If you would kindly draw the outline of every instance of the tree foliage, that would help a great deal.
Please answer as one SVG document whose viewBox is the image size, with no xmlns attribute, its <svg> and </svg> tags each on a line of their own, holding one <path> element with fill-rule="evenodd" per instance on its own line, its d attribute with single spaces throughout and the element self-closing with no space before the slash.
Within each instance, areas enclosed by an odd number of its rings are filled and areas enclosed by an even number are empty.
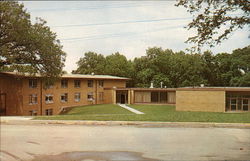
<svg viewBox="0 0 250 161">
<path fill-rule="evenodd" d="M 182 6 L 186 8 L 188 12 L 192 14 L 195 18 L 187 26 L 188 29 L 196 29 L 197 35 L 191 37 L 186 41 L 197 44 L 198 49 L 205 44 L 209 44 L 211 48 L 215 45 L 220 44 L 223 40 L 228 39 L 231 33 L 238 29 L 242 29 L 246 25 L 250 26 L 250 4 L 249 0 L 178 0 L 177 6 Z"/>
<path fill-rule="evenodd" d="M 234 50 L 231 54 L 227 53 L 219 53 L 215 55 L 208 51 L 206 51 L 202 54 L 188 54 L 182 51 L 176 52 L 168 49 L 164 50 L 156 47 L 146 49 L 146 56 L 136 58 L 132 61 L 125 59 L 127 58 L 119 53 L 113 54 L 105 57 L 100 54 L 91 53 L 85 53 L 85 55 L 78 63 L 78 68 L 76 73 L 91 74 L 91 72 L 95 72 L 95 74 L 107 74 L 116 76 L 120 76 L 132 78 L 128 85 L 130 87 L 149 87 L 151 82 L 153 82 L 155 87 L 161 87 L 161 81 L 163 86 L 170 87 L 200 86 L 200 84 L 204 84 L 207 86 L 250 86 L 250 46 L 243 48 Z M 87 65 L 92 63 L 90 71 Z"/>
<path fill-rule="evenodd" d="M 98 74 L 103 74 L 106 72 L 104 71 L 105 65 L 105 57 L 103 55 L 92 52 L 89 52 L 85 53 L 83 58 L 79 58 L 81 59 L 77 62 L 78 67 L 77 70 L 71 72 L 76 74 L 78 73 L 83 74 L 93 74 L 91 73 Z"/>
<path fill-rule="evenodd" d="M 36 23 L 32 25 L 30 18 L 30 14 L 26 12 L 23 5 L 17 2 L 13 1 L 2 1 L 0 4 L 0 70 L 4 71 L 8 70 L 9 71 L 17 70 L 21 72 L 38 73 L 44 76 L 48 77 L 53 78 L 61 74 L 65 59 L 66 54 L 62 50 L 62 46 L 56 38 L 56 34 L 52 32 L 48 26 L 46 26 L 46 21 L 38 17 Z"/>
</svg>

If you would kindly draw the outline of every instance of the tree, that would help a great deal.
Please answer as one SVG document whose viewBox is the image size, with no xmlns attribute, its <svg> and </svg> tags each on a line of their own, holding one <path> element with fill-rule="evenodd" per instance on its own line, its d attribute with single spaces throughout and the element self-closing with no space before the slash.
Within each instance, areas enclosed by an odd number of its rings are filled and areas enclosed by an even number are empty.
<svg viewBox="0 0 250 161">
<path fill-rule="evenodd" d="M 81 59 L 77 62 L 78 67 L 77 70 L 73 71 L 72 72 L 72 73 L 79 74 L 93 74 L 91 73 L 98 74 L 104 74 L 105 72 L 105 67 L 106 61 L 104 56 L 103 55 L 92 52 L 89 52 L 85 53 L 83 58 L 79 58 Z"/>
<path fill-rule="evenodd" d="M 215 45 L 220 44 L 223 40 L 228 39 L 229 35 L 237 29 L 241 29 L 245 26 L 250 24 L 250 4 L 249 0 L 178 0 L 177 6 L 183 6 L 188 9 L 186 10 L 194 16 L 193 21 L 188 24 L 187 29 L 196 29 L 197 35 L 189 38 L 186 42 L 198 44 L 198 46 L 196 49 L 200 50 L 200 48 L 205 44 L 209 44 L 211 48 Z"/>
<path fill-rule="evenodd" d="M 46 26 L 46 21 L 42 20 L 41 18 L 37 18 L 37 22 L 35 24 L 31 24 L 30 18 L 30 14 L 25 11 L 23 4 L 13 1 L 2 1 L 0 4 L 0 70 L 11 70 L 9 71 L 17 70 L 21 72 L 28 72 L 32 74 L 36 73 L 40 73 L 44 77 L 53 79 L 61 74 L 64 65 L 66 54 L 62 50 L 62 46 L 56 38 L 56 34 L 52 32 L 48 26 Z"/>
<path fill-rule="evenodd" d="M 109 75 L 119 76 L 124 77 L 131 77 L 132 67 L 132 62 L 127 60 L 127 58 L 123 55 L 118 52 L 115 53 L 111 55 L 107 56 L 106 55 L 106 60 L 105 73 Z"/>
</svg>

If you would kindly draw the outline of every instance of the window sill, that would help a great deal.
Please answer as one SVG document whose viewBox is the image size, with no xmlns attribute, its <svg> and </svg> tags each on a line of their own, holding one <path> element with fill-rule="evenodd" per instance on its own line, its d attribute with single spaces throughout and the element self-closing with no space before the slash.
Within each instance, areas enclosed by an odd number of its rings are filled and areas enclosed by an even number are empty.
<svg viewBox="0 0 250 161">
<path fill-rule="evenodd" d="M 47 104 L 51 104 L 55 102 L 53 102 L 44 102 Z"/>
<path fill-rule="evenodd" d="M 37 105 L 39 103 L 29 103 L 29 105 Z"/>
</svg>

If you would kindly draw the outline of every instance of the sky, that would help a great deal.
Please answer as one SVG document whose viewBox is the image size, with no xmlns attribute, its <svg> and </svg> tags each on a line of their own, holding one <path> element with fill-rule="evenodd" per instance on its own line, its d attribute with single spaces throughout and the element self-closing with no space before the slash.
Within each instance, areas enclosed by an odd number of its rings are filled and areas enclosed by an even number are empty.
<svg viewBox="0 0 250 161">
<path fill-rule="evenodd" d="M 84 56 L 84 53 L 90 51 L 105 55 L 106 56 L 116 52 L 120 53 L 132 60 L 136 57 L 144 56 L 148 47 L 161 47 L 164 49 L 171 49 L 174 51 L 184 50 L 192 45 L 184 43 L 189 37 L 194 35 L 195 31 L 184 28 L 192 19 L 192 16 L 187 12 L 185 8 L 175 6 L 176 1 L 170 1 L 20 1 L 31 15 L 31 19 L 34 24 L 36 17 L 40 17 L 46 21 L 51 30 L 57 34 L 57 37 L 61 42 L 63 49 L 67 54 L 64 70 L 70 73 L 73 70 L 77 69 L 77 61 Z M 228 40 L 225 41 L 220 45 L 213 48 L 204 48 L 203 51 L 208 49 L 215 53 L 226 52 L 230 53 L 232 50 L 245 47 L 250 44 L 249 33 L 249 29 L 245 28 L 233 33 Z"/>
</svg>

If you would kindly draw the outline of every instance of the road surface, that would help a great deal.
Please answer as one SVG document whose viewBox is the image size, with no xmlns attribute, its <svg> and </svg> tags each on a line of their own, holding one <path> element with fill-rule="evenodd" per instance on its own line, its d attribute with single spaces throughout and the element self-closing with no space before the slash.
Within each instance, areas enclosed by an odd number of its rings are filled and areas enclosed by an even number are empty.
<svg viewBox="0 0 250 161">
<path fill-rule="evenodd" d="M 250 160 L 250 129 L 211 128 L 177 128 L 163 127 L 159 128 L 147 127 L 121 126 L 94 126 L 72 125 L 0 125 L 1 140 L 0 145 L 0 161 L 7 161 L 74 161 L 116 160 L 168 160 Z"/>
</svg>

